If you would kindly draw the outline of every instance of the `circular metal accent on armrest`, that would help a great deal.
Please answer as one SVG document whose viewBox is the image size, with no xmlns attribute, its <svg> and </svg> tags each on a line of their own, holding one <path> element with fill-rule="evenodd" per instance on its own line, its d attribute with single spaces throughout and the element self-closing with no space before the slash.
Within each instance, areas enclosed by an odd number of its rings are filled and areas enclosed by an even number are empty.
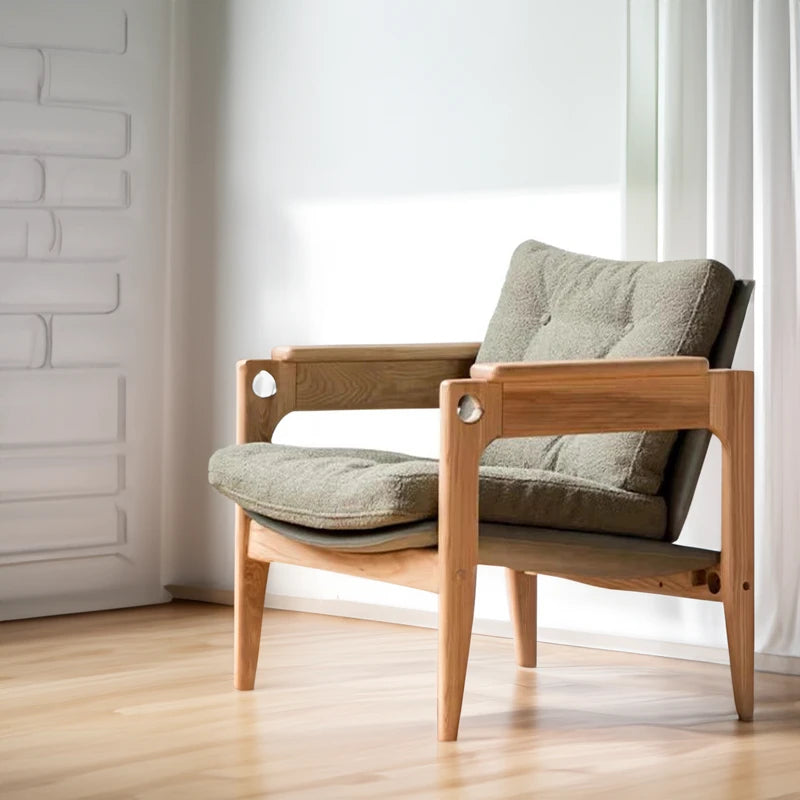
<svg viewBox="0 0 800 800">
<path fill-rule="evenodd" d="M 252 383 L 252 389 L 255 395 L 261 398 L 266 398 L 277 394 L 277 385 L 273 376 L 265 370 L 262 370 L 254 376 Z"/>
<path fill-rule="evenodd" d="M 473 424 L 479 421 L 483 414 L 483 409 L 478 399 L 471 395 L 465 394 L 459 400 L 457 406 L 457 415 L 461 421 L 467 424 Z"/>
</svg>

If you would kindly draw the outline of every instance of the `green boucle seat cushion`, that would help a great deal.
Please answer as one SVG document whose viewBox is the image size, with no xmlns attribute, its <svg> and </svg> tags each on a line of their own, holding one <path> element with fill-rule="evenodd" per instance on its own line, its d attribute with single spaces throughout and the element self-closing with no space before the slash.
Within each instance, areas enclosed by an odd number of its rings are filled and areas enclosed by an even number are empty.
<svg viewBox="0 0 800 800">
<path fill-rule="evenodd" d="M 436 518 L 438 506 L 438 461 L 385 451 L 296 447 L 265 443 L 254 443 L 223 448 L 212 456 L 209 466 L 209 483 L 246 509 L 263 516 L 317 529 L 334 530 L 366 530 Z M 480 472 L 480 517 L 483 521 L 583 531 L 626 534 L 655 538 L 663 538 L 666 526 L 666 504 L 662 497 L 635 493 L 576 477 L 538 469 L 485 465 Z"/>
</svg>

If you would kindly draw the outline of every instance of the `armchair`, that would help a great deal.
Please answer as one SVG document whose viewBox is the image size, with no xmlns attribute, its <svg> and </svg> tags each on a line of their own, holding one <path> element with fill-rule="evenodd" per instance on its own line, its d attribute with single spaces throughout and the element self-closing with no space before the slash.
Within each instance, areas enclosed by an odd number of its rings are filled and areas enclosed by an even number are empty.
<svg viewBox="0 0 800 800">
<path fill-rule="evenodd" d="M 274 348 L 271 359 L 241 361 L 237 366 L 237 445 L 217 452 L 210 463 L 210 482 L 236 501 L 236 542 L 234 684 L 240 690 L 254 687 L 269 562 L 298 564 L 402 584 L 439 593 L 438 735 L 441 740 L 454 740 L 458 733 L 474 609 L 477 565 L 487 564 L 505 567 L 518 664 L 536 666 L 536 575 L 545 573 L 602 587 L 720 601 L 724 604 L 735 704 L 740 720 L 753 718 L 753 373 L 728 369 L 753 287 L 712 261 L 641 265 L 590 259 L 533 242 L 519 247 L 484 344 Z M 520 273 L 547 276 L 555 263 L 559 276 L 573 272 L 570 286 L 584 286 L 590 270 L 593 280 L 631 266 L 638 282 L 626 301 L 633 323 L 623 321 L 600 357 L 585 346 L 587 358 L 554 358 L 558 349 L 541 332 L 565 305 L 553 292 L 525 353 L 514 352 L 515 316 L 532 317 L 530 285 L 520 290 Z M 267 444 L 281 418 L 293 410 L 438 407 L 441 412 L 440 462 L 369 451 L 312 450 Z M 675 545 L 712 432 L 723 443 L 721 550 Z M 660 272 L 670 274 L 676 296 L 663 314 L 663 300 L 650 302 L 648 282 Z M 253 378 L 263 370 L 275 377 L 276 393 L 263 399 L 252 391 Z M 687 323 L 676 337 L 654 335 L 651 317 Z M 624 345 L 637 325 L 643 329 L 638 358 Z M 541 360 L 529 356 L 538 347 L 547 351 Z"/>
</svg>

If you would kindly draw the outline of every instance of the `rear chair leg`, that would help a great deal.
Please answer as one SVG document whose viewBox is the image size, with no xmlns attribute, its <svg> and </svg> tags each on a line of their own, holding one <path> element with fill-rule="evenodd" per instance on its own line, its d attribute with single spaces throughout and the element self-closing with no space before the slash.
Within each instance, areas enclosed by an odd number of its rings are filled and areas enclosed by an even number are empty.
<svg viewBox="0 0 800 800">
<path fill-rule="evenodd" d="M 537 576 L 506 568 L 507 583 L 510 613 L 514 634 L 515 652 L 518 665 L 524 667 L 536 667 L 537 661 Z"/>
<path fill-rule="evenodd" d="M 250 525 L 250 519 L 238 505 L 236 511 L 236 560 L 234 602 L 234 688 L 241 690 L 252 690 L 254 687 L 259 651 L 267 579 L 269 564 L 248 558 L 247 553 Z"/>
</svg>

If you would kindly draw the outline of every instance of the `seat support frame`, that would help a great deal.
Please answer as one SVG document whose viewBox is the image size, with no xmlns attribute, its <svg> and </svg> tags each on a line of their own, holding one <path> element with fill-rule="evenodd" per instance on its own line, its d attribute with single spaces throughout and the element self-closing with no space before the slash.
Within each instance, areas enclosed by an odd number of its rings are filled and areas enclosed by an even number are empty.
<svg viewBox="0 0 800 800">
<path fill-rule="evenodd" d="M 753 593 L 753 372 L 709 369 L 705 358 L 672 358 L 553 362 L 531 364 L 472 365 L 478 344 L 357 348 L 277 348 L 270 359 L 241 361 L 237 366 L 237 442 L 270 441 L 277 423 L 292 410 L 439 407 L 441 412 L 438 547 L 378 553 L 345 553 L 295 542 L 250 520 L 241 508 L 236 509 L 235 642 L 234 684 L 240 690 L 254 687 L 269 562 L 297 564 L 392 582 L 439 593 L 438 736 L 443 742 L 457 739 L 473 620 L 477 566 L 481 563 L 505 566 L 518 664 L 528 667 L 536 665 L 536 574 L 549 574 L 601 587 L 723 602 L 735 703 L 740 720 L 753 717 L 754 608 Z M 496 438 L 561 434 L 701 428 L 710 430 L 722 444 L 722 525 L 719 551 L 698 551 L 689 568 L 675 569 L 675 553 L 692 550 L 675 544 L 632 541 L 619 562 L 612 558 L 599 574 L 589 535 L 579 545 L 564 543 L 563 567 L 559 567 L 558 544 L 549 546 L 546 559 L 538 549 L 479 535 L 478 486 L 480 456 L 487 445 Z M 253 377 L 263 369 L 275 377 L 277 392 L 269 398 L 257 397 L 252 390 Z M 476 412 L 468 422 L 459 411 L 466 399 Z"/>
</svg>

